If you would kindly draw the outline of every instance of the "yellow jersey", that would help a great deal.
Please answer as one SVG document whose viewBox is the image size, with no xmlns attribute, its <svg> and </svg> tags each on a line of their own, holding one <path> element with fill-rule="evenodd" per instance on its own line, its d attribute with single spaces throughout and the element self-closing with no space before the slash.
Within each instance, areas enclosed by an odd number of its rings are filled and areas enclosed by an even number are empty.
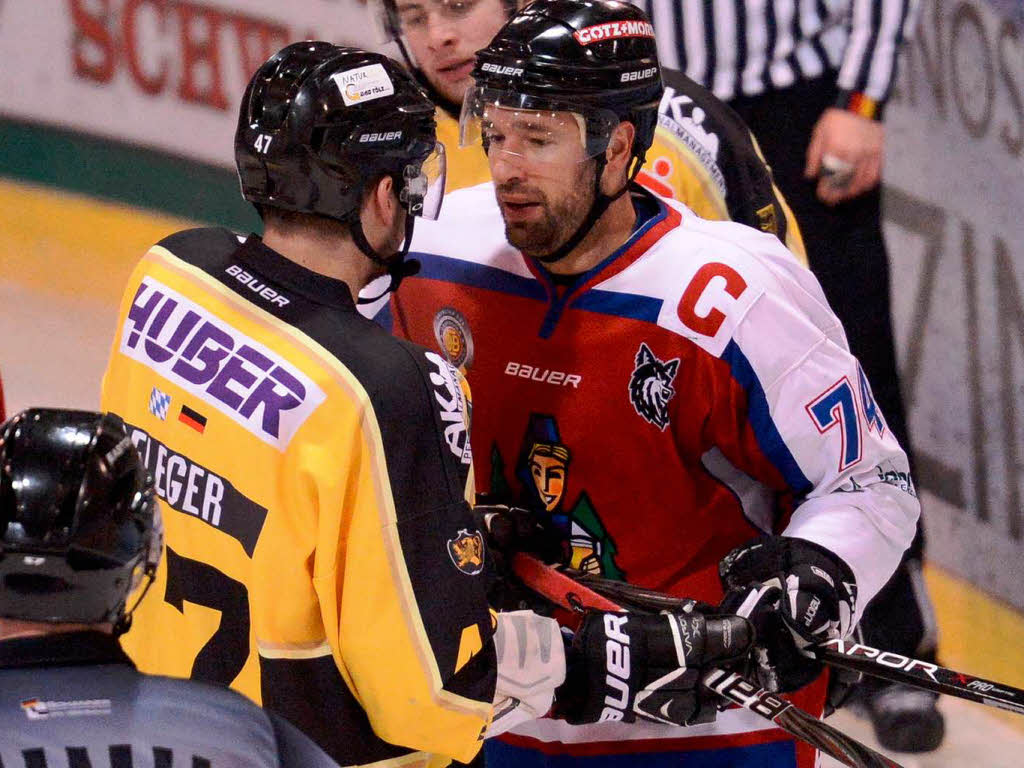
<svg viewBox="0 0 1024 768">
<path fill-rule="evenodd" d="M 347 285 L 295 265 L 251 235 L 247 240 L 220 228 L 178 232 L 152 248 L 134 270 L 121 303 L 118 325 L 102 387 L 102 407 L 121 416 L 155 480 L 165 525 L 166 549 L 150 598 L 140 605 L 123 645 L 142 671 L 223 683 L 289 719 L 341 764 L 437 765 L 474 758 L 490 716 L 495 684 L 495 658 L 483 576 L 484 543 L 466 500 L 472 485 L 465 393 L 458 373 L 439 356 L 389 334 L 357 313 Z"/>
</svg>

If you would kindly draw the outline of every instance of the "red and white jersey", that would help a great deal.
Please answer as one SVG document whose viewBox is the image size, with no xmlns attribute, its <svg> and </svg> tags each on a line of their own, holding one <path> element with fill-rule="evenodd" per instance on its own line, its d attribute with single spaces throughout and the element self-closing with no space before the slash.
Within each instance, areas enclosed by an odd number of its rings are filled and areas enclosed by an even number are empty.
<svg viewBox="0 0 1024 768">
<path fill-rule="evenodd" d="M 815 279 L 775 237 L 738 224 L 702 220 L 676 201 L 635 194 L 639 225 L 619 250 L 571 284 L 559 284 L 537 263 L 507 244 L 492 185 L 486 184 L 449 194 L 438 222 L 417 221 L 411 256 L 423 263 L 419 275 L 406 281 L 377 318 L 399 335 L 438 349 L 467 374 L 473 389 L 472 438 L 477 489 L 551 515 L 576 566 L 665 592 L 716 602 L 722 597 L 716 565 L 729 550 L 766 531 L 812 540 L 844 558 L 855 574 L 860 597 L 855 616 L 888 579 L 914 534 L 919 508 L 904 454 L 872 399 L 870 387 Z M 750 712 L 734 710 L 721 713 L 716 723 L 687 729 L 613 723 L 576 727 L 546 719 L 524 725 L 507 741 L 541 751 L 586 755 L 630 751 L 643 740 L 643 752 L 678 749 L 736 747 L 783 738 Z M 763 765 L 812 765 L 813 756 L 762 761 Z M 805 705 L 822 702 L 820 687 L 800 697 Z"/>
</svg>

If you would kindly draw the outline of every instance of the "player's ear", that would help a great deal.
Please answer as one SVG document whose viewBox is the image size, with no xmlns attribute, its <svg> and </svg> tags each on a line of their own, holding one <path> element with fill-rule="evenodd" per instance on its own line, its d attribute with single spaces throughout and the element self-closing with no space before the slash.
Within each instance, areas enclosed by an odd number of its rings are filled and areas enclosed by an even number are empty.
<svg viewBox="0 0 1024 768">
<path fill-rule="evenodd" d="M 605 153 L 606 165 L 602 179 L 602 191 L 606 194 L 613 194 L 622 188 L 632 157 L 632 148 L 636 133 L 635 127 L 631 122 L 623 121 L 618 124 L 611 133 Z"/>
<path fill-rule="evenodd" d="M 399 204 L 392 177 L 388 175 L 383 175 L 375 182 L 369 183 L 363 206 L 363 213 L 364 227 L 368 215 L 372 216 L 372 220 L 379 222 L 385 226 L 389 225 L 395 215 L 395 210 Z"/>
<path fill-rule="evenodd" d="M 393 178 L 389 175 L 384 175 L 377 183 L 375 187 L 375 194 L 377 203 L 388 220 L 393 216 L 394 210 L 398 205 L 397 192 L 394 188 L 394 183 Z"/>
</svg>

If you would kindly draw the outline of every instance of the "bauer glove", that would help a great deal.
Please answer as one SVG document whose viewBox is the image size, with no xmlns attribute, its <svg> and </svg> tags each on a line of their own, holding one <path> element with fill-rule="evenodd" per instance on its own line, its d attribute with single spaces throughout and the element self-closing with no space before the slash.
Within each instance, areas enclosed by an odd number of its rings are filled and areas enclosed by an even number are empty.
<svg viewBox="0 0 1024 768">
<path fill-rule="evenodd" d="M 753 639 L 752 627 L 747 620 L 737 616 L 705 616 L 698 613 L 669 612 L 653 615 L 591 611 L 586 614 L 569 650 L 566 682 L 556 693 L 556 714 L 572 724 L 612 721 L 633 722 L 638 718 L 664 724 L 685 725 L 714 720 L 716 696 L 703 690 L 700 682 L 708 667 L 733 662 L 744 657 L 750 650 Z"/>
</svg>

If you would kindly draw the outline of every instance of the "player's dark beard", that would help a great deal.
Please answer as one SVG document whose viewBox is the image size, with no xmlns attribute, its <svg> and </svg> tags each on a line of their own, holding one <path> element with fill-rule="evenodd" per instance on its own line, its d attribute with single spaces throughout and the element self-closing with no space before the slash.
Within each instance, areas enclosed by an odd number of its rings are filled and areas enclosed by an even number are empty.
<svg viewBox="0 0 1024 768">
<path fill-rule="evenodd" d="M 572 186 L 570 193 L 560 202 L 552 204 L 541 190 L 515 180 L 495 187 L 498 194 L 509 193 L 525 194 L 536 200 L 543 210 L 540 221 L 509 223 L 502 208 L 507 241 L 527 256 L 541 257 L 552 253 L 570 238 L 586 217 L 594 198 L 594 179 L 597 163 L 587 162 L 587 169 Z"/>
</svg>

